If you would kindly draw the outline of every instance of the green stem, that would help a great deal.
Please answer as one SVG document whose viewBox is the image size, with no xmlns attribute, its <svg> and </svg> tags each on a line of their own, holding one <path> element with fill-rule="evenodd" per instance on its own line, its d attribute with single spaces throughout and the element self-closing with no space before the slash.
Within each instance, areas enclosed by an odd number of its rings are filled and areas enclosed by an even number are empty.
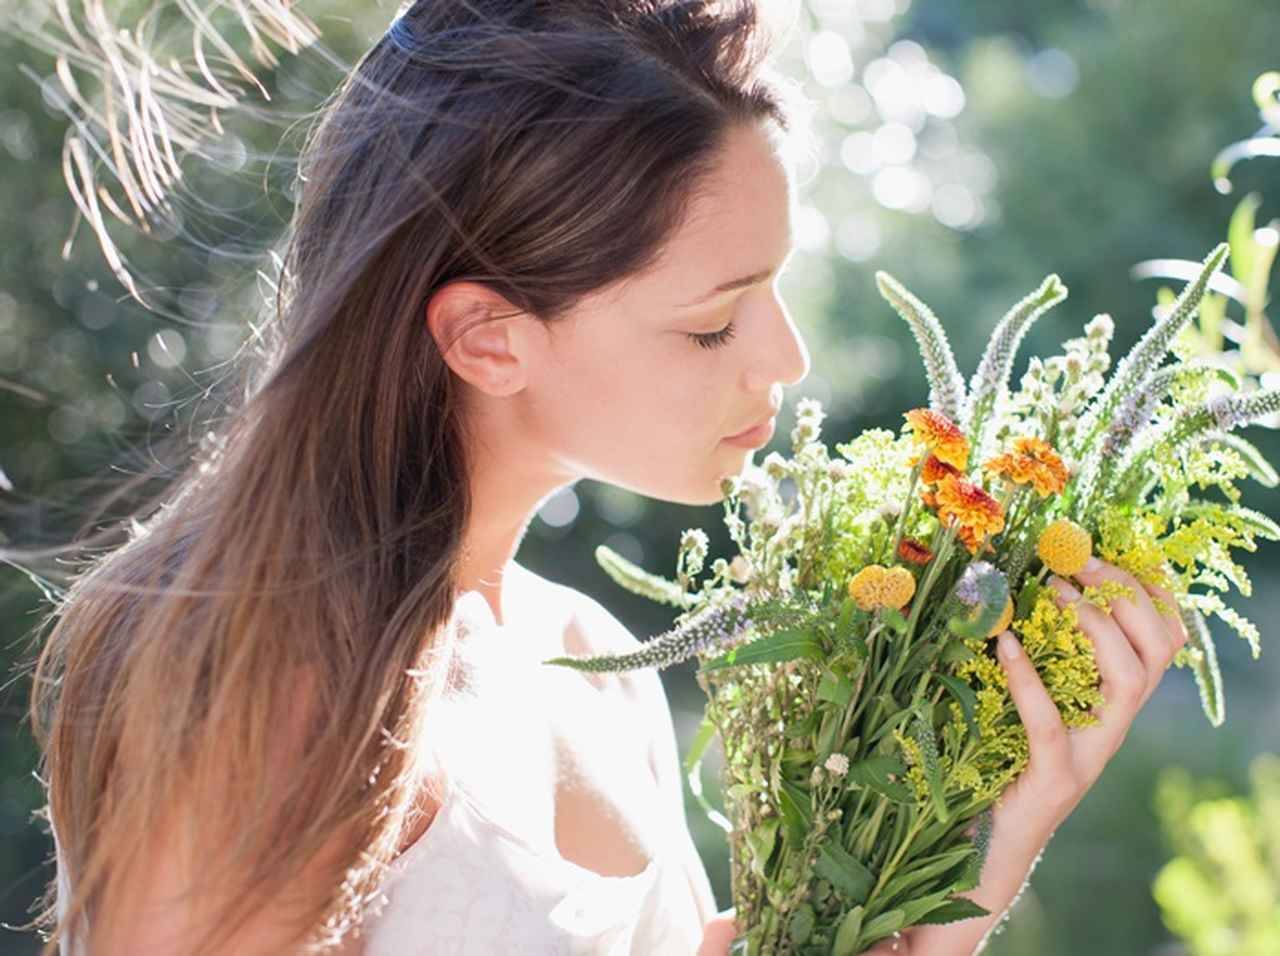
<svg viewBox="0 0 1280 956">
<path fill-rule="evenodd" d="M 946 531 L 945 536 L 937 549 L 925 577 L 913 603 L 912 609 L 907 625 L 905 637 L 908 646 L 915 632 L 915 627 L 937 574 L 949 555 L 950 549 L 959 529 L 959 524 L 953 521 Z"/>
<path fill-rule="evenodd" d="M 927 453 L 922 453 L 919 461 L 913 470 L 907 494 L 895 528 L 894 539 L 890 550 L 886 558 L 886 565 L 895 561 L 900 543 L 906 527 L 906 521 L 914 501 L 914 492 L 927 457 Z"/>
</svg>

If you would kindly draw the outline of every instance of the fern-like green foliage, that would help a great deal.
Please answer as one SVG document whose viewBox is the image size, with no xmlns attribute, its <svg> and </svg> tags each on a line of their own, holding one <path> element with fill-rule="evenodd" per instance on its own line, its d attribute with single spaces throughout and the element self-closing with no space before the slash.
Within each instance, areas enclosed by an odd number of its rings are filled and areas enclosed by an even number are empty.
<svg viewBox="0 0 1280 956">
<path fill-rule="evenodd" d="M 959 420 L 965 401 L 965 385 L 943 327 L 931 309 L 910 292 L 897 280 L 885 271 L 878 271 L 875 276 L 878 290 L 907 323 L 918 345 L 925 367 L 930 388 L 929 406 L 955 420 Z"/>
</svg>

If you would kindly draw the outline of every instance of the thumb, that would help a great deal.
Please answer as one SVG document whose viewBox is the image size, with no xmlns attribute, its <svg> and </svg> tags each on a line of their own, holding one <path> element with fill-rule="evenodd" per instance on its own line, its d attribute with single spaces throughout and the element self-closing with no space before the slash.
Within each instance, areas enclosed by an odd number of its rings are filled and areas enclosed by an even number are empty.
<svg viewBox="0 0 1280 956">
<path fill-rule="evenodd" d="M 719 913 L 705 924 L 703 940 L 695 956 L 727 956 L 731 944 L 739 931 L 735 918 L 735 907 Z"/>
</svg>

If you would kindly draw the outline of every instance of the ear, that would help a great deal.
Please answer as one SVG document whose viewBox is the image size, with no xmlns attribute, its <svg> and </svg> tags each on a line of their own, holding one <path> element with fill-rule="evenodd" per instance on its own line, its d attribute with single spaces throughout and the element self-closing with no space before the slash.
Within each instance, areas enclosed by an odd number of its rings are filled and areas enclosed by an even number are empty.
<svg viewBox="0 0 1280 956">
<path fill-rule="evenodd" d="M 532 319 L 529 315 L 513 307 L 506 299 L 480 283 L 461 280 L 445 285 L 434 293 L 427 304 L 426 321 L 445 362 L 460 378 L 489 395 L 504 396 L 518 392 L 526 386 L 528 356 L 522 346 L 522 338 L 515 328 L 518 323 Z"/>
</svg>

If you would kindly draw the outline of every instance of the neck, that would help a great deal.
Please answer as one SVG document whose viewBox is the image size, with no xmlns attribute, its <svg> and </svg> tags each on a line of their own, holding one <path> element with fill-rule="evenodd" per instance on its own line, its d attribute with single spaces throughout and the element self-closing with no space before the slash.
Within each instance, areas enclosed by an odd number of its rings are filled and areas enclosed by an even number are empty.
<svg viewBox="0 0 1280 956">
<path fill-rule="evenodd" d="M 475 429 L 476 439 L 469 450 L 472 517 L 464 536 L 458 580 L 458 594 L 472 589 L 484 597 L 500 627 L 506 623 L 506 611 L 514 605 L 506 598 L 508 573 L 515 565 L 515 557 L 528 526 L 546 498 L 577 480 L 576 476 L 559 467 L 518 431 L 482 427 Z"/>
</svg>

